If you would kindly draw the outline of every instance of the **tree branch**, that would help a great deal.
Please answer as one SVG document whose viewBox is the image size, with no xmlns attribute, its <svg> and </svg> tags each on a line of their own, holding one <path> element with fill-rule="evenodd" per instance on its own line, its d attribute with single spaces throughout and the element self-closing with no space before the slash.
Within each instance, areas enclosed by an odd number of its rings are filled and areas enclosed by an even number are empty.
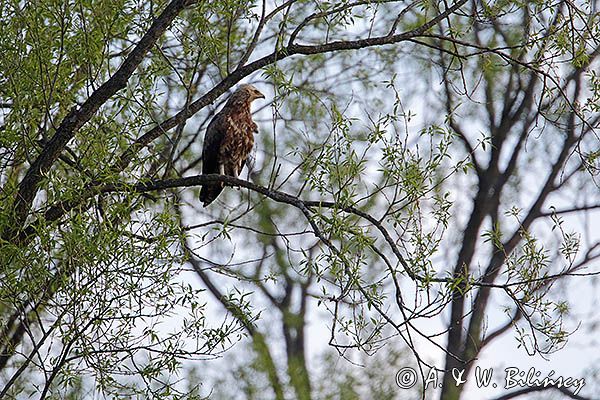
<svg viewBox="0 0 600 400">
<path fill-rule="evenodd" d="M 204 271 L 198 259 L 197 260 L 189 247 L 184 243 L 183 247 L 185 252 L 188 256 L 188 260 L 200 278 L 211 293 L 235 319 L 241 323 L 251 337 L 257 355 L 264 364 L 263 366 L 274 391 L 276 400 L 284 400 L 283 388 L 277 372 L 278 371 L 263 334 L 257 330 L 254 325 L 237 305 L 228 300 L 221 292 Z"/>
<path fill-rule="evenodd" d="M 127 167 L 137 152 L 161 135 L 195 114 L 207 105 L 211 103 L 245 77 L 266 66 L 294 55 L 310 55 L 326 53 L 337 51 L 353 50 L 399 43 L 420 36 L 437 23 L 460 8 L 468 0 L 460 0 L 447 10 L 415 29 L 399 34 L 347 41 L 335 41 L 318 45 L 309 45 L 291 44 L 284 48 L 259 59 L 244 66 L 239 67 L 200 98 L 193 102 L 185 109 L 164 121 L 137 139 L 119 158 L 113 167 L 113 171 L 122 171 Z"/>
<path fill-rule="evenodd" d="M 300 45 L 294 44 L 273 53 L 244 66 L 238 68 L 198 99 L 192 102 L 181 111 L 156 126 L 138 138 L 120 155 L 110 169 L 116 173 L 124 171 L 139 151 L 161 135 L 184 122 L 206 106 L 211 103 L 245 77 L 266 66 L 294 55 L 309 55 L 339 51 L 360 49 L 397 43 L 409 40 L 421 35 L 433 26 L 460 8 L 468 0 L 460 0 L 451 7 L 417 28 L 400 34 L 348 41 L 336 41 L 320 45 Z M 98 187 L 103 184 L 98 181 L 92 181 L 87 186 L 80 198 L 62 202 L 46 211 L 43 218 L 47 221 L 53 221 L 58 219 L 67 212 L 75 207 L 82 206 L 85 200 L 98 193 Z M 35 222 L 17 235 L 14 233 L 20 229 L 24 221 L 36 190 L 26 196 L 17 196 L 29 201 L 19 201 L 19 208 L 23 214 L 19 218 L 20 223 L 11 228 L 9 234 L 2 235 L 8 239 L 21 244 L 28 239 L 35 230 L 35 225 L 41 221 Z M 24 193 L 31 189 L 22 183 Z M 36 180 L 39 184 L 40 175 Z M 51 164 L 46 167 L 47 171 Z"/>
<path fill-rule="evenodd" d="M 525 388 L 497 397 L 492 400 L 507 400 L 511 399 L 527 394 L 535 392 L 539 392 L 549 390 L 555 390 L 563 394 L 572 399 L 579 400 L 593 400 L 592 398 L 584 397 L 574 393 L 563 387 L 559 388 L 552 386 L 546 387 L 533 387 Z"/>
<path fill-rule="evenodd" d="M 2 236 L 6 239 L 10 239 L 23 225 L 36 194 L 40 182 L 77 131 L 87 122 L 105 102 L 117 92 L 125 87 L 129 79 L 148 51 L 165 31 L 176 17 L 184 8 L 198 0 L 173 0 L 153 23 L 113 76 L 96 90 L 82 105 L 79 109 L 73 108 L 67 115 L 57 129 L 54 135 L 45 146 L 41 153 L 32 164 L 19 185 L 14 204 L 14 215 L 15 223 Z"/>
</svg>

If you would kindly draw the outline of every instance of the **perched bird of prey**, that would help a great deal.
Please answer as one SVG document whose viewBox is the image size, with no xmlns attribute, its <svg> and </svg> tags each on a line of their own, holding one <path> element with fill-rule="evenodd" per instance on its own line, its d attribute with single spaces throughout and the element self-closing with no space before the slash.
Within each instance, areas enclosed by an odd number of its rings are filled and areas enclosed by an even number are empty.
<svg viewBox="0 0 600 400">
<path fill-rule="evenodd" d="M 258 127 L 251 117 L 250 106 L 253 100 L 266 97 L 251 84 L 240 85 L 230 97 L 222 110 L 214 116 L 207 128 L 204 139 L 202 157 L 203 161 L 202 174 L 217 174 L 233 176 L 237 178 L 240 174 L 252 149 L 254 142 L 254 133 L 258 132 Z M 215 200 L 224 188 L 222 183 L 202 185 L 199 197 L 205 207 Z"/>
</svg>

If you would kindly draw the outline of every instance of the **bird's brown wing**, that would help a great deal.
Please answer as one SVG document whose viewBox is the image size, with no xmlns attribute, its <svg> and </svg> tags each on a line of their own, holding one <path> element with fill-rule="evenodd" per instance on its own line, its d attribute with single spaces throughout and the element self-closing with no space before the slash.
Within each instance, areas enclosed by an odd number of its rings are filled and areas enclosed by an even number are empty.
<svg viewBox="0 0 600 400">
<path fill-rule="evenodd" d="M 226 128 L 223 122 L 223 117 L 221 113 L 215 116 L 208 126 L 205 134 L 203 146 L 202 157 L 203 162 L 202 169 L 202 174 L 216 174 L 220 173 L 219 156 L 219 152 L 225 133 Z M 221 182 L 216 184 L 206 184 L 202 186 L 199 198 L 205 207 L 215 200 L 223 189 Z"/>
</svg>

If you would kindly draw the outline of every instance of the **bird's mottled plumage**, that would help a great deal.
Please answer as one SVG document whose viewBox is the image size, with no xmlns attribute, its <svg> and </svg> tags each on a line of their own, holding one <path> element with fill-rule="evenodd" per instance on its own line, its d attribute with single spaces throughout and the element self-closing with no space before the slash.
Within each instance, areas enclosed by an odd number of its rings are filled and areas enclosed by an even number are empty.
<svg viewBox="0 0 600 400">
<path fill-rule="evenodd" d="M 202 174 L 218 174 L 238 177 L 254 145 L 254 134 L 259 130 L 256 124 L 252 119 L 250 109 L 251 102 L 258 98 L 264 98 L 263 94 L 252 85 L 246 84 L 240 86 L 230 97 L 224 107 L 210 122 L 205 133 L 202 156 L 203 160 Z M 200 199 L 205 207 L 215 200 L 223 189 L 223 185 L 221 183 L 201 186 Z"/>
</svg>

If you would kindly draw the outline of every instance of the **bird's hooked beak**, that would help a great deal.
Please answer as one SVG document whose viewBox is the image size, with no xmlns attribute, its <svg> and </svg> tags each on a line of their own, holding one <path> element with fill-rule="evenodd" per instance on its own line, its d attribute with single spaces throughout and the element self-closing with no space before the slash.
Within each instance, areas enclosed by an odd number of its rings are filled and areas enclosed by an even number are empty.
<svg viewBox="0 0 600 400">
<path fill-rule="evenodd" d="M 257 90 L 256 93 L 256 98 L 259 99 L 257 98 L 265 99 L 264 93 L 263 95 L 260 91 Z"/>
</svg>

